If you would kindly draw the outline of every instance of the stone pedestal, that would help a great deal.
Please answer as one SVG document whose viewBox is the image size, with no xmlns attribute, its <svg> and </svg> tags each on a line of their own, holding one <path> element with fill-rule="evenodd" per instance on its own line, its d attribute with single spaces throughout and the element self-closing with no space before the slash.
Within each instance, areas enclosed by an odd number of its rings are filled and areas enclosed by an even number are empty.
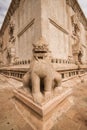
<svg viewBox="0 0 87 130">
<path fill-rule="evenodd" d="M 62 88 L 64 89 L 59 89 L 59 92 L 57 96 L 52 95 L 51 99 L 45 101 L 41 104 L 40 105 L 35 103 L 32 98 L 32 96 L 27 93 L 26 92 L 19 89 L 14 91 L 15 98 L 16 100 L 15 99 L 16 104 L 19 110 L 20 111 L 21 111 L 25 113 L 26 113 L 25 110 L 26 112 L 27 110 L 27 114 L 25 115 L 29 123 L 31 124 L 32 128 L 32 129 L 37 130 L 51 130 L 51 128 L 55 125 L 55 121 L 64 113 L 68 111 L 66 110 L 70 110 L 68 109 L 73 105 L 73 101 L 71 96 L 72 92 L 72 89 L 68 88 Z M 19 105 L 17 105 L 18 103 L 22 106 L 25 106 L 24 111 L 23 111 L 20 109 Z"/>
</svg>

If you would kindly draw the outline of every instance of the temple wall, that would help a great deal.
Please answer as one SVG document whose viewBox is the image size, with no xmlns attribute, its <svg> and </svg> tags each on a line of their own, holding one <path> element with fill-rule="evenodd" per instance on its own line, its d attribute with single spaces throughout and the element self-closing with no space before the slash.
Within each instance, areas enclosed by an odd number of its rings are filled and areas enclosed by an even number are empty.
<svg viewBox="0 0 87 130">
<path fill-rule="evenodd" d="M 68 57 L 68 36 L 67 17 L 66 6 L 66 2 L 63 0 L 59 1 L 55 0 L 56 1 L 50 0 L 51 1 L 47 0 L 44 1 L 42 0 L 42 9 L 41 7 L 42 11 L 41 20 L 43 21 L 41 23 L 42 27 L 42 36 L 46 38 L 47 42 L 49 43 L 49 47 L 52 53 L 52 57 L 54 58 L 58 58 L 67 59 Z"/>
<path fill-rule="evenodd" d="M 41 4 L 40 0 L 36 1 L 37 0 L 21 0 L 19 7 L 18 7 L 12 16 L 11 15 L 10 21 L 13 21 L 15 25 L 14 34 L 14 35 L 16 38 L 15 44 L 16 52 L 16 57 L 20 60 L 24 60 L 31 59 L 32 57 L 32 44 L 36 42 L 37 42 L 37 41 L 41 36 L 41 16 L 40 18 L 41 14 Z M 4 30 L 3 41 L 3 49 L 7 47 L 7 44 L 9 44 L 9 38 L 8 27 Z M 3 54 L 4 59 L 4 63 L 7 64 L 7 60 L 6 53 L 7 55 L 7 50 L 5 50 Z"/>
<path fill-rule="evenodd" d="M 72 27 L 71 16 L 75 14 L 75 13 L 71 6 L 69 6 L 66 2 L 66 0 L 25 0 L 21 0 L 19 6 L 13 14 L 10 19 L 14 21 L 15 25 L 14 36 L 15 34 L 16 40 L 15 44 L 16 52 L 16 57 L 20 60 L 24 60 L 31 59 L 32 57 L 32 44 L 37 42 L 40 38 L 40 37 L 44 37 L 49 45 L 50 51 L 51 49 L 52 54 L 51 54 L 53 58 L 63 59 L 67 59 L 66 60 L 70 57 L 73 57 L 72 50 L 72 45 L 74 44 L 74 40 L 72 36 Z M 86 32 L 83 24 L 81 22 L 80 24 L 81 30 L 81 34 L 80 41 L 82 45 L 83 51 L 83 55 L 82 59 L 84 63 L 87 59 L 87 55 L 86 40 L 87 42 L 86 36 Z M 4 51 L 4 47 L 5 49 L 7 45 L 9 40 L 8 27 L 8 25 L 4 32 L 3 39 L 3 54 L 4 62 L 7 63 L 7 59 L 6 56 L 7 55 L 6 48 Z"/>
<path fill-rule="evenodd" d="M 63 32 L 58 29 L 52 25 L 50 23 L 49 28 L 49 32 L 50 30 L 49 37 L 49 45 L 50 49 L 52 52 L 52 56 L 55 58 L 63 59 L 67 59 L 68 57 L 68 35 L 63 33 Z"/>
<path fill-rule="evenodd" d="M 32 44 L 34 43 L 40 38 L 41 34 L 41 30 L 40 25 L 41 27 L 40 20 L 41 22 L 40 17 L 40 12 L 41 14 L 40 7 L 40 0 L 37 1 L 33 0 L 22 0 L 18 9 L 18 20 L 17 18 L 18 26 L 18 34 L 17 32 L 18 40 L 18 55 L 19 59 L 31 59 L 32 57 Z"/>
</svg>

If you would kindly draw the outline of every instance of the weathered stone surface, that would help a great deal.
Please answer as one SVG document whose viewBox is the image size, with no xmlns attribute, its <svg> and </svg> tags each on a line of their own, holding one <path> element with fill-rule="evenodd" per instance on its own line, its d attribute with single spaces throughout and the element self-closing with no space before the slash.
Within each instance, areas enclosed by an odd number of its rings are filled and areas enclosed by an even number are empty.
<svg viewBox="0 0 87 130">
<path fill-rule="evenodd" d="M 87 127 L 87 91 L 86 92 L 87 74 L 85 73 L 87 70 L 87 20 L 84 15 L 77 1 L 78 0 L 12 0 L 11 4 L 9 8 L 2 26 L 0 32 L 0 72 L 5 76 L 1 76 L 0 85 L 0 130 L 51 130 L 49 129 L 56 130 L 85 130 Z M 73 87 L 73 94 L 71 97 L 70 95 Z M 75 105 L 71 107 L 73 103 L 73 96 Z M 23 82 L 24 87 L 21 82 L 24 75 Z M 60 77 L 59 71 L 62 75 Z M 25 75 L 25 73 L 28 69 L 28 71 Z M 62 80 L 62 85 L 60 84 Z"/>
</svg>

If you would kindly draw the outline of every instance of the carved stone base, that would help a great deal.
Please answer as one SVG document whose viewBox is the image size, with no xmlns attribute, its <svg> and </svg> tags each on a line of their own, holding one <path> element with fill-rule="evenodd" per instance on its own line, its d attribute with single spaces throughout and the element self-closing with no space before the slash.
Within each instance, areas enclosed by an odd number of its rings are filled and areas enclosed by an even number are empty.
<svg viewBox="0 0 87 130">
<path fill-rule="evenodd" d="M 72 89 L 68 88 L 66 89 L 64 88 L 61 93 L 56 96 L 53 96 L 50 100 L 46 101 L 41 104 L 38 104 L 33 101 L 32 96 L 28 95 L 28 96 L 23 92 L 25 91 L 19 90 L 15 90 L 14 92 L 16 104 L 16 106 L 18 102 L 22 105 L 20 106 L 25 106 L 25 112 L 27 109 L 29 113 L 27 113 L 28 119 L 28 120 L 32 125 L 33 126 L 34 126 L 36 130 L 37 128 L 41 130 L 50 130 L 53 126 L 55 122 L 63 113 L 68 112 L 66 111 L 70 109 L 69 108 L 73 105 L 73 101 L 71 96 L 72 92 Z M 21 111 L 20 107 L 19 110 Z"/>
</svg>

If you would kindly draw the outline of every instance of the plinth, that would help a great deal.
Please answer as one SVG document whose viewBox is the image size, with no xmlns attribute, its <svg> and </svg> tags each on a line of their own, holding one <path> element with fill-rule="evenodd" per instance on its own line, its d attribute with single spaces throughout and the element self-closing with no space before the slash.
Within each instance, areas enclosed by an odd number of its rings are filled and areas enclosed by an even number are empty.
<svg viewBox="0 0 87 130">
<path fill-rule="evenodd" d="M 71 106 L 73 105 L 72 94 L 72 89 L 70 88 L 65 88 L 65 87 L 61 89 L 59 87 L 59 93 L 56 95 L 52 95 L 52 97 L 48 100 L 42 103 L 43 104 L 38 104 L 34 102 L 32 96 L 27 93 L 21 89 L 21 90 L 19 89 L 14 91 L 15 99 L 16 104 L 18 101 L 20 105 L 21 103 L 21 106 L 24 106 L 24 111 L 27 111 L 27 115 L 25 114 L 26 117 L 29 123 L 31 124 L 32 130 L 34 129 L 37 130 L 51 130 L 54 125 L 56 120 L 64 113 L 68 111 Z M 22 111 L 19 106 L 19 104 L 18 106 L 19 109 L 22 113 Z"/>
</svg>

